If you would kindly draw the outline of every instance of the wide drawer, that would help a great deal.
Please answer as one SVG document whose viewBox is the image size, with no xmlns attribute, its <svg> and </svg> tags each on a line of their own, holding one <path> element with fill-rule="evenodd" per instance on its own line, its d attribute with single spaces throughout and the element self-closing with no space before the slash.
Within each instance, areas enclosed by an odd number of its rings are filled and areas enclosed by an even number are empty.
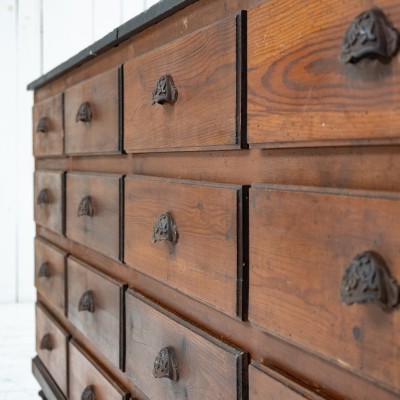
<svg viewBox="0 0 400 400">
<path fill-rule="evenodd" d="M 393 307 L 400 302 L 399 289 L 395 281 L 400 279 L 400 267 L 398 226 L 400 222 L 400 196 L 383 192 L 379 198 L 372 192 L 265 185 L 256 185 L 250 191 L 250 279 L 249 320 L 268 331 L 321 355 L 343 367 L 383 383 L 398 390 L 400 386 L 400 334 L 400 312 Z"/>
<path fill-rule="evenodd" d="M 125 319 L 124 312 L 124 294 L 126 286 L 117 281 L 86 265 L 73 258 L 69 257 L 67 262 L 68 280 L 68 318 L 79 330 L 83 332 L 98 349 L 101 352 L 117 366 L 124 370 L 124 323 Z"/>
<path fill-rule="evenodd" d="M 187 294 L 231 315 L 242 315 L 243 298 L 242 291 L 244 285 L 243 276 L 245 260 L 242 237 L 243 225 L 243 204 L 246 200 L 246 189 L 239 185 L 219 184 L 138 176 L 128 176 L 125 182 L 125 262 L 137 269 Z"/>
<path fill-rule="evenodd" d="M 36 351 L 40 359 L 56 383 L 64 394 L 67 395 L 68 386 L 67 379 L 68 374 L 67 353 L 67 344 L 69 337 L 68 333 L 54 320 L 41 304 L 36 304 Z"/>
<path fill-rule="evenodd" d="M 114 69 L 80 83 L 70 88 L 65 91 L 65 150 L 66 154 L 107 154 L 120 153 L 122 149 L 122 126 L 121 117 L 122 109 L 120 98 L 121 74 L 120 69 Z"/>
<path fill-rule="evenodd" d="M 130 399 L 129 393 L 114 379 L 103 370 L 93 358 L 78 345 L 73 339 L 69 344 L 70 379 L 70 384 L 69 399 L 72 400 L 94 399 L 99 400 L 126 400 Z"/>
<path fill-rule="evenodd" d="M 65 178 L 64 172 L 36 171 L 34 177 L 34 218 L 36 223 L 60 234 L 64 234 L 64 208 Z"/>
<path fill-rule="evenodd" d="M 122 200 L 123 181 L 121 175 L 102 174 L 68 173 L 66 185 L 67 189 L 66 222 L 66 236 L 104 254 L 115 259 L 119 259 L 122 257 L 121 238 L 121 230 L 123 222 L 123 210 L 121 202 Z"/>
<path fill-rule="evenodd" d="M 237 69 L 237 54 L 241 54 L 241 20 L 232 17 L 183 37 L 171 43 L 129 61 L 124 66 L 124 150 L 130 152 L 209 149 L 220 149 L 239 148 L 241 144 L 241 71 Z"/>
<path fill-rule="evenodd" d="M 64 153 L 64 141 L 63 118 L 63 95 L 59 94 L 44 101 L 35 104 L 32 111 L 33 123 L 33 153 L 35 157 L 59 156 Z"/>
<path fill-rule="evenodd" d="M 66 282 L 65 278 L 66 272 L 66 253 L 45 240 L 40 238 L 35 238 L 35 286 L 42 296 L 64 313 L 66 312 L 65 294 L 66 288 Z"/>
<path fill-rule="evenodd" d="M 235 400 L 246 399 L 245 382 L 247 363 L 247 354 L 215 338 L 158 306 L 134 291 L 128 290 L 126 298 L 127 329 L 126 333 L 127 347 L 127 365 L 126 372 L 131 381 L 150 399 L 194 399 Z"/>
<path fill-rule="evenodd" d="M 400 2 L 393 0 L 371 1 L 367 0 L 344 2 L 340 0 L 284 0 L 276 2 L 270 1 L 248 12 L 248 139 L 250 144 L 265 147 L 288 146 L 324 146 L 357 144 L 400 143 L 400 118 L 397 107 L 400 100 L 400 59 L 392 51 L 399 40 L 398 34 L 392 30 L 379 12 L 370 10 L 375 6 L 379 7 L 394 26 L 400 29 Z M 374 58 L 379 54 L 383 54 L 394 54 L 383 61 Z"/>
</svg>

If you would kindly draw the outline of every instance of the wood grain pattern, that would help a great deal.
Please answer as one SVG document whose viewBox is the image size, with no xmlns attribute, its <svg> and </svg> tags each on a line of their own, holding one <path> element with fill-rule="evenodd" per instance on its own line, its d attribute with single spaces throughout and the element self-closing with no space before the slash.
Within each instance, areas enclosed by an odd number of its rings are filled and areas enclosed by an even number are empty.
<svg viewBox="0 0 400 400">
<path fill-rule="evenodd" d="M 363 192 L 266 185 L 260 185 L 250 189 L 250 251 L 251 255 L 250 278 L 249 320 L 266 330 L 324 356 L 343 367 L 365 376 L 381 381 L 389 387 L 398 388 L 400 383 L 400 360 L 398 356 L 400 349 L 400 339 L 398 332 L 400 321 L 398 312 L 387 313 L 374 304 L 346 306 L 340 302 L 340 288 L 345 269 L 356 255 L 367 250 L 375 251 L 383 257 L 395 279 L 400 280 L 400 269 L 398 225 L 400 220 L 400 197 L 396 194 L 376 194 L 372 192 Z"/>
<path fill-rule="evenodd" d="M 35 238 L 35 286 L 38 291 L 64 313 L 66 313 L 65 289 L 66 281 L 66 253 L 50 243 L 40 238 Z M 48 263 L 50 275 L 49 277 L 39 277 L 39 271 L 43 263 Z"/>
<path fill-rule="evenodd" d="M 400 98 L 400 60 L 396 56 L 390 63 L 384 64 L 380 61 L 367 59 L 355 64 L 342 64 L 339 59 L 340 47 L 344 34 L 355 17 L 375 6 L 380 7 L 396 27 L 400 27 L 400 3 L 391 0 L 346 2 L 327 0 L 318 1 L 310 0 L 285 0 L 277 2 L 268 2 L 248 12 L 248 142 L 266 147 L 285 146 L 323 146 L 383 143 L 400 143 L 399 125 L 400 119 L 397 108 Z"/>
<path fill-rule="evenodd" d="M 125 183 L 125 262 L 132 267 L 208 304 L 233 316 L 238 315 L 242 308 L 238 296 L 244 284 L 238 275 L 243 266 L 243 259 L 238 248 L 243 243 L 239 239 L 241 227 L 239 223 L 240 217 L 238 198 L 242 196 L 241 186 L 208 183 L 137 176 L 127 176 Z M 170 212 L 176 222 L 179 238 L 175 246 L 165 241 L 152 243 L 153 227 L 158 217 L 165 212 Z"/>
<path fill-rule="evenodd" d="M 119 69 L 113 69 L 70 88 L 65 91 L 65 152 L 68 154 L 111 154 L 121 152 L 122 147 L 121 138 L 122 134 L 119 122 L 120 115 L 119 114 Z M 85 102 L 88 102 L 92 113 L 92 118 L 90 122 L 86 122 L 76 121 L 76 115 L 80 105 Z"/>
<path fill-rule="evenodd" d="M 194 150 L 202 148 L 240 148 L 236 124 L 236 18 L 229 18 L 212 26 L 183 37 L 170 44 L 128 61 L 124 66 L 124 148 L 126 152 L 159 151 L 171 151 L 171 149 Z M 178 91 L 178 97 L 175 104 L 151 105 L 152 93 L 159 78 L 167 74 L 171 75 Z"/>
<path fill-rule="evenodd" d="M 246 386 L 247 355 L 243 352 L 224 343 L 162 309 L 135 292 L 129 290 L 126 297 L 127 317 L 127 374 L 131 381 L 151 399 L 194 399 L 237 400 L 246 398 L 246 393 L 242 391 Z M 154 361 L 160 350 L 168 345 L 175 350 L 179 371 L 179 381 L 174 381 L 154 378 L 152 374 Z"/>
</svg>

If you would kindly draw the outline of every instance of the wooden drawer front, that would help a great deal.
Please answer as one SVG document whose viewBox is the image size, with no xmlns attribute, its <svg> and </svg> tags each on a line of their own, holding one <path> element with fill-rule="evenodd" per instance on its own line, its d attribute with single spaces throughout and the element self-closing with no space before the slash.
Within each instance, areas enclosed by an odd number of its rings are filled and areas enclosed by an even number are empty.
<svg viewBox="0 0 400 400">
<path fill-rule="evenodd" d="M 117 259 L 121 259 L 120 239 L 123 210 L 121 206 L 122 180 L 121 175 L 101 174 L 67 173 L 67 212 L 66 216 L 67 222 L 66 235 L 70 238 L 96 250 L 112 258 Z"/>
<path fill-rule="evenodd" d="M 48 242 L 40 238 L 35 238 L 35 286 L 40 293 L 44 297 L 55 306 L 65 313 L 65 291 L 66 253 L 56 247 Z"/>
<path fill-rule="evenodd" d="M 36 351 L 40 359 L 55 381 L 63 393 L 67 395 L 67 375 L 68 371 L 67 358 L 67 350 L 68 334 L 50 315 L 40 304 L 36 304 Z"/>
<path fill-rule="evenodd" d="M 100 400 L 128 400 L 130 396 L 124 388 L 104 371 L 101 368 L 94 359 L 89 356 L 75 341 L 70 341 L 69 346 L 70 374 L 70 391 L 69 400 L 93 399 Z M 93 393 L 95 397 L 89 397 L 88 393 Z M 83 396 L 84 392 L 88 397 Z"/>
<path fill-rule="evenodd" d="M 365 58 L 353 63 L 341 59 L 341 47 L 346 32 L 359 15 L 370 10 L 375 6 L 380 8 L 395 27 L 400 29 L 400 2 L 393 0 L 370 1 L 364 0 L 345 2 L 338 0 L 284 0 L 276 2 L 270 1 L 248 12 L 248 139 L 250 144 L 267 147 L 284 146 L 322 146 L 383 143 L 400 143 L 400 115 L 397 109 L 400 99 L 400 59 L 396 56 L 387 62 Z M 386 44 L 386 39 L 369 40 L 365 37 L 369 29 L 379 35 L 378 29 L 368 22 L 374 19 L 365 15 L 362 23 L 358 18 L 358 30 L 353 31 L 353 55 L 365 53 L 365 47 L 375 46 L 378 41 Z"/>
<path fill-rule="evenodd" d="M 65 91 L 65 150 L 67 154 L 103 154 L 120 153 L 122 144 L 121 142 L 122 132 L 120 121 L 119 97 L 120 95 L 120 69 L 114 69 L 83 82 Z"/>
<path fill-rule="evenodd" d="M 244 391 L 245 383 L 243 379 L 246 374 L 247 362 L 247 354 L 224 343 L 166 311 L 133 291 L 128 290 L 126 298 L 127 322 L 127 364 L 126 373 L 133 383 L 150 399 L 194 399 L 237 400 L 246 398 Z M 162 368 L 165 362 L 170 368 Z"/>
<path fill-rule="evenodd" d="M 58 156 L 64 154 L 64 141 L 63 118 L 63 95 L 60 94 L 37 104 L 33 107 L 33 153 L 35 157 Z"/>
<path fill-rule="evenodd" d="M 34 176 L 34 199 L 35 203 L 34 208 L 34 216 L 36 223 L 58 233 L 63 234 L 64 232 L 64 189 L 65 176 L 64 172 L 53 172 L 37 171 Z"/>
<path fill-rule="evenodd" d="M 374 265 L 383 263 L 377 259 L 369 262 L 367 257 L 352 262 L 356 255 L 371 250 L 383 258 L 392 277 L 400 281 L 399 235 L 398 230 L 400 219 L 400 196 L 388 193 L 385 198 L 377 198 L 373 192 L 348 192 L 344 190 L 329 189 L 318 191 L 312 188 L 258 185 L 250 190 L 250 284 L 249 319 L 266 330 L 322 355 L 340 365 L 366 376 L 376 379 L 394 388 L 400 387 L 400 334 L 400 310 L 385 311 L 374 303 L 344 305 L 345 298 L 364 300 L 377 297 L 376 286 L 384 293 L 385 289 L 377 284 L 385 282 L 394 288 L 389 279 L 384 279 L 381 270 L 376 270 Z M 353 272 L 345 277 L 345 271 L 349 271 L 351 264 Z"/>
<path fill-rule="evenodd" d="M 125 286 L 101 273 L 78 261 L 72 258 L 68 258 L 67 264 L 68 270 L 68 319 L 92 341 L 104 355 L 110 359 L 114 364 L 122 369 L 124 368 L 123 362 L 124 352 L 122 335 L 124 328 L 123 301 Z"/>
<path fill-rule="evenodd" d="M 125 191 L 125 259 L 126 263 L 141 271 L 231 315 L 242 315 L 242 274 L 243 262 L 241 234 L 242 230 L 242 187 L 237 185 L 217 184 L 206 184 L 200 182 L 136 176 L 131 176 L 126 178 Z M 172 216 L 175 227 L 171 227 L 175 240 L 162 235 L 153 236 L 154 229 L 167 219 L 167 215 Z"/>
<path fill-rule="evenodd" d="M 235 18 L 231 18 L 183 37 L 167 45 L 131 60 L 124 65 L 124 149 L 129 152 L 183 150 L 225 148 L 240 148 L 240 131 L 237 125 L 240 92 L 237 88 L 236 53 L 237 53 L 236 24 Z M 176 102 L 153 103 L 153 93 L 165 86 L 168 91 L 168 84 L 159 79 L 167 75 L 171 76 L 177 92 Z"/>
</svg>

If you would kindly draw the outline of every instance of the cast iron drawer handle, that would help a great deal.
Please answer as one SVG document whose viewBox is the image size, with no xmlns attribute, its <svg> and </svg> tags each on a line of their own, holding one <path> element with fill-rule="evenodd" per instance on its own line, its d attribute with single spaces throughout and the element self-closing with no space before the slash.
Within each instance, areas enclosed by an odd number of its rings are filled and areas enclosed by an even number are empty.
<svg viewBox="0 0 400 400">
<path fill-rule="evenodd" d="M 40 279 L 41 278 L 44 277 L 44 278 L 49 279 L 51 275 L 50 274 L 50 267 L 48 262 L 43 262 L 39 269 L 38 275 Z"/>
<path fill-rule="evenodd" d="M 83 102 L 80 106 L 77 112 L 76 117 L 76 122 L 90 122 L 92 118 L 92 113 L 89 102 Z"/>
<path fill-rule="evenodd" d="M 165 347 L 160 350 L 154 362 L 153 375 L 156 378 L 167 378 L 174 381 L 179 381 L 179 374 L 177 362 L 174 350 L 170 347 Z"/>
<path fill-rule="evenodd" d="M 92 217 L 94 213 L 94 211 L 92 201 L 90 196 L 84 196 L 81 201 L 78 208 L 77 215 L 79 217 L 83 216 L 87 216 Z"/>
<path fill-rule="evenodd" d="M 377 303 L 384 311 L 391 311 L 399 305 L 400 299 L 400 289 L 395 279 L 391 277 L 387 267 L 383 259 L 376 253 L 371 251 L 367 251 L 357 255 L 346 269 L 342 280 L 340 294 L 341 300 L 344 304 L 349 305 L 356 303 L 362 304 L 368 302 Z"/>
<path fill-rule="evenodd" d="M 171 75 L 165 75 L 160 77 L 156 84 L 156 86 L 152 94 L 152 105 L 156 104 L 163 104 L 167 102 L 172 104 L 176 102 L 178 96 L 178 92 L 175 86 Z"/>
<path fill-rule="evenodd" d="M 42 338 L 40 344 L 40 349 L 44 350 L 48 350 L 49 351 L 53 350 L 53 345 L 52 341 L 51 336 L 50 334 L 45 334 Z"/>
<path fill-rule="evenodd" d="M 179 237 L 177 227 L 171 213 L 167 212 L 160 215 L 157 219 L 154 225 L 153 229 L 152 242 L 154 243 L 158 241 L 162 241 L 165 240 L 173 244 L 177 243 Z"/>
<path fill-rule="evenodd" d="M 96 396 L 95 395 L 93 386 L 87 386 L 84 390 L 81 397 L 81 400 L 96 400 Z"/>
<path fill-rule="evenodd" d="M 41 117 L 39 121 L 36 130 L 36 132 L 44 133 L 48 133 L 49 127 L 49 122 L 48 118 L 44 117 Z"/>
<path fill-rule="evenodd" d="M 37 198 L 37 203 L 38 205 L 45 204 L 49 204 L 49 193 L 48 189 L 42 189 L 39 193 L 38 197 Z"/>
<path fill-rule="evenodd" d="M 344 36 L 341 48 L 340 58 L 343 63 L 356 63 L 364 58 L 377 59 L 387 62 L 395 55 L 399 47 L 399 31 L 393 27 L 381 9 L 377 8 L 372 9 L 359 15 L 354 19 Z"/>
<path fill-rule="evenodd" d="M 94 299 L 94 295 L 92 291 L 90 290 L 86 290 L 82 295 L 79 301 L 78 310 L 79 312 L 86 311 L 91 312 L 89 313 L 94 313 L 95 309 Z"/>
</svg>

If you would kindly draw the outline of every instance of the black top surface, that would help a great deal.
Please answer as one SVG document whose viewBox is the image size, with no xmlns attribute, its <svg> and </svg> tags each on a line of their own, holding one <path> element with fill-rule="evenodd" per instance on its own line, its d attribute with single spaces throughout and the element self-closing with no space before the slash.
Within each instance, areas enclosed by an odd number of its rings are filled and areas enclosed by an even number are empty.
<svg viewBox="0 0 400 400">
<path fill-rule="evenodd" d="M 101 54 L 110 48 L 115 46 L 137 33 L 142 31 L 150 26 L 155 24 L 198 0 L 161 0 L 150 8 L 126 22 L 86 48 L 31 83 L 27 87 L 28 90 L 34 90 L 44 85 L 58 77 L 62 74 L 75 68 L 81 65 L 85 62 Z"/>
</svg>

